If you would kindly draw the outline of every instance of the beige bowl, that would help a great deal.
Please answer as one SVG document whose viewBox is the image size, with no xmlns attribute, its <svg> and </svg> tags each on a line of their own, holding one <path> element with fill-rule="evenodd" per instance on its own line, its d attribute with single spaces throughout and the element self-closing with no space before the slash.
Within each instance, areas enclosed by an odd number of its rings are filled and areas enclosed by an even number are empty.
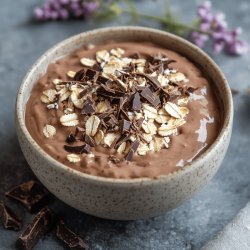
<svg viewBox="0 0 250 250">
<path fill-rule="evenodd" d="M 109 219 L 130 220 L 139 219 L 156 216 L 176 207 L 189 198 L 197 191 L 201 189 L 214 175 L 218 169 L 226 153 L 230 139 L 233 119 L 233 107 L 230 89 L 224 76 L 216 64 L 200 49 L 183 39 L 168 33 L 153 29 L 138 27 L 117 27 L 115 28 L 105 28 L 83 33 L 70 38 L 60 43 L 45 53 L 32 67 L 25 77 L 18 93 L 16 107 L 16 124 L 19 141 L 24 155 L 33 171 L 40 181 L 57 197 L 69 205 L 83 212 L 96 216 Z M 69 168 L 51 157 L 41 149 L 28 132 L 25 123 L 25 107 L 32 88 L 41 75 L 45 74 L 47 68 L 50 63 L 72 52 L 85 44 L 92 43 L 103 43 L 110 39 L 120 41 L 149 41 L 179 52 L 201 67 L 211 78 L 214 83 L 223 114 L 223 121 L 221 130 L 218 137 L 208 150 L 196 159 L 190 166 L 172 174 L 160 177 L 156 179 L 142 178 L 128 180 L 99 177 L 88 175 Z"/>
</svg>

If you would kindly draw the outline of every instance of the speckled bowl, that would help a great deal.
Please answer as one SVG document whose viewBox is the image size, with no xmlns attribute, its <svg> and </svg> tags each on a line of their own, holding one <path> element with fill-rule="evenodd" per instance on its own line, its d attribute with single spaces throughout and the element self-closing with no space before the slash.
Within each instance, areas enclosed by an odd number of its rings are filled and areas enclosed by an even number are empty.
<svg viewBox="0 0 250 250">
<path fill-rule="evenodd" d="M 153 29 L 138 27 L 118 27 L 114 28 L 105 28 L 83 33 L 70 38 L 60 43 L 42 55 L 25 76 L 18 93 L 16 107 L 16 124 L 19 141 L 25 157 L 34 173 L 47 188 L 52 193 L 61 200 L 80 211 L 99 217 L 120 220 L 133 220 L 156 216 L 176 207 L 189 198 L 197 191 L 201 189 L 214 175 L 218 169 L 226 153 L 230 139 L 233 119 L 233 107 L 230 89 L 224 76 L 216 64 L 201 50 L 187 41 L 181 38 L 168 33 Z M 42 150 L 29 134 L 25 125 L 25 107 L 32 88 L 41 75 L 45 73 L 48 65 L 87 43 L 102 43 L 111 39 L 119 41 L 150 41 L 159 45 L 176 51 L 189 58 L 203 69 L 211 78 L 215 86 L 219 102 L 223 111 L 223 121 L 221 130 L 218 137 L 211 147 L 188 166 L 179 171 L 169 175 L 159 177 L 155 179 L 144 178 L 132 179 L 116 179 L 93 176 L 76 171 L 55 160 Z"/>
</svg>

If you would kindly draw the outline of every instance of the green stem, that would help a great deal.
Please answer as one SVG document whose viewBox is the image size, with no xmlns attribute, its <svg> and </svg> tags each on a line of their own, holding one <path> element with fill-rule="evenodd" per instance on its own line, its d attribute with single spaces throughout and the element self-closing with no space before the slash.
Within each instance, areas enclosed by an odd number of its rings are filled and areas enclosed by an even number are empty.
<svg viewBox="0 0 250 250">
<path fill-rule="evenodd" d="M 137 15 L 143 18 L 148 19 L 153 21 L 158 22 L 167 26 L 167 25 L 171 25 L 176 27 L 178 28 L 182 28 L 188 30 L 194 31 L 205 34 L 209 35 L 211 33 L 203 31 L 198 28 L 197 28 L 193 26 L 178 22 L 165 19 L 162 17 L 150 15 L 138 12 L 137 11 Z M 123 13 L 131 15 L 131 11 L 125 9 L 121 9 Z"/>
</svg>

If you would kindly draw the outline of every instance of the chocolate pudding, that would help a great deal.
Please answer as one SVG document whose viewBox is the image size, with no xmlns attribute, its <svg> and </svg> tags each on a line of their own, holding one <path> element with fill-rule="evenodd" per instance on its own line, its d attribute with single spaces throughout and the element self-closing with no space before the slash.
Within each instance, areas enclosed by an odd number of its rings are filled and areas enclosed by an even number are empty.
<svg viewBox="0 0 250 250">
<path fill-rule="evenodd" d="M 115 178 L 124 178 L 155 177 L 172 173 L 186 167 L 210 146 L 216 138 L 220 129 L 220 110 L 213 89 L 213 85 L 206 76 L 196 65 L 181 55 L 175 52 L 150 43 L 125 42 L 121 43 L 109 42 L 103 45 L 89 45 L 49 65 L 46 73 L 35 85 L 27 102 L 25 118 L 28 131 L 41 148 L 54 158 L 69 167 L 91 175 Z"/>
</svg>

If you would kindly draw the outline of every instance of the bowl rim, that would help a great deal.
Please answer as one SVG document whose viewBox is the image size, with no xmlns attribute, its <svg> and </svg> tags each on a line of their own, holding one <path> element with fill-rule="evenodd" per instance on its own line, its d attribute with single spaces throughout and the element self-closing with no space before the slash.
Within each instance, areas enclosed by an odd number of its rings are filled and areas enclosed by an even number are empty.
<svg viewBox="0 0 250 250">
<path fill-rule="evenodd" d="M 80 33 L 70 37 L 58 43 L 41 55 L 35 62 L 28 71 L 22 81 L 17 94 L 16 103 L 16 127 L 19 126 L 19 127 L 31 146 L 41 157 L 45 157 L 48 162 L 54 167 L 56 167 L 66 172 L 70 173 L 76 177 L 86 179 L 84 180 L 106 183 L 117 183 L 126 185 L 130 183 L 137 184 L 149 184 L 157 181 L 162 181 L 169 180 L 176 177 L 187 174 L 199 167 L 199 162 L 208 158 L 210 154 L 210 152 L 215 150 L 230 126 L 232 126 L 233 116 L 233 104 L 231 91 L 228 83 L 224 75 L 216 63 L 205 52 L 195 45 L 183 38 L 168 32 L 162 31 L 157 29 L 137 26 L 118 26 L 114 27 L 110 27 L 100 28 Z M 182 43 L 186 46 L 194 50 L 206 59 L 215 70 L 219 77 L 221 78 L 225 88 L 225 94 L 223 99 L 227 99 L 227 107 L 225 111 L 224 120 L 220 131 L 214 142 L 206 150 L 187 166 L 175 172 L 165 175 L 160 175 L 154 178 L 144 177 L 127 179 L 123 178 L 116 178 L 97 176 L 84 173 L 69 167 L 53 158 L 40 147 L 32 137 L 26 127 L 25 122 L 25 117 L 23 114 L 26 108 L 21 106 L 22 98 L 22 94 L 25 89 L 26 82 L 34 72 L 36 67 L 45 59 L 46 55 L 51 53 L 64 45 L 72 42 L 82 36 L 86 37 L 91 34 L 92 35 L 99 32 L 105 33 L 111 31 L 125 31 L 141 31 L 150 33 L 154 35 L 160 35 L 168 37 Z"/>
</svg>

